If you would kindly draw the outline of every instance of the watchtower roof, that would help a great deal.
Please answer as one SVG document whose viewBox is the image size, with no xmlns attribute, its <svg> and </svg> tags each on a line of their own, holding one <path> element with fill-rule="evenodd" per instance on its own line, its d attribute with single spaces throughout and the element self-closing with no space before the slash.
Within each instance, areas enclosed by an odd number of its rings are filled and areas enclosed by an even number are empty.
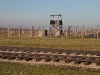
<svg viewBox="0 0 100 75">
<path fill-rule="evenodd" d="M 52 16 L 61 16 L 63 14 L 58 14 L 56 15 L 49 15 Z"/>
</svg>

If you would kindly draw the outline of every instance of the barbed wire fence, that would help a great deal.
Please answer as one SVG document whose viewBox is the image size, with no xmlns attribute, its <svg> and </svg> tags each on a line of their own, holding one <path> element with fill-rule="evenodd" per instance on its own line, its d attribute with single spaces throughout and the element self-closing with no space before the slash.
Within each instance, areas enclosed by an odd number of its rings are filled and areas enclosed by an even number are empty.
<svg viewBox="0 0 100 75">
<path fill-rule="evenodd" d="M 27 26 L 29 27 L 26 26 L 26 27 L 22 25 L 16 28 L 12 28 L 10 25 L 7 27 L 0 27 L 0 35 L 11 37 L 20 37 L 18 38 L 25 37 L 55 37 L 59 36 L 59 33 L 56 29 L 52 31 L 50 31 L 50 27 L 48 26 L 29 26 L 31 27 Z M 75 26 L 77 27 L 69 26 L 63 27 L 62 33 L 62 37 L 66 37 L 71 38 L 71 37 L 82 38 L 82 39 L 86 37 L 99 38 L 100 36 L 100 32 L 98 26 L 100 25 L 98 25 L 96 29 L 91 28 L 87 28 L 87 29 L 83 26 L 84 27 Z"/>
</svg>

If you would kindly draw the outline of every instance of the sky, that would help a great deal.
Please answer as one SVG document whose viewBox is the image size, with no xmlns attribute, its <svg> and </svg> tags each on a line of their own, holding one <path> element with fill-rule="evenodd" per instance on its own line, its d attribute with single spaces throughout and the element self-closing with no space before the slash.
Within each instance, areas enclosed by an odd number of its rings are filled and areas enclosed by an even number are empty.
<svg viewBox="0 0 100 75">
<path fill-rule="evenodd" d="M 46 26 L 44 27 L 49 27 L 50 17 L 50 15 L 55 14 L 62 14 L 63 26 L 64 27 L 73 26 L 73 27 L 77 26 L 81 27 L 83 26 L 88 28 L 91 27 L 96 28 L 100 23 L 100 0 L 0 0 L 0 27 L 8 27 L 10 25 L 12 27 L 18 27 L 22 25 L 24 26 L 22 27 L 30 27 L 32 26 L 37 27 L 41 26 L 39 27 Z"/>
</svg>

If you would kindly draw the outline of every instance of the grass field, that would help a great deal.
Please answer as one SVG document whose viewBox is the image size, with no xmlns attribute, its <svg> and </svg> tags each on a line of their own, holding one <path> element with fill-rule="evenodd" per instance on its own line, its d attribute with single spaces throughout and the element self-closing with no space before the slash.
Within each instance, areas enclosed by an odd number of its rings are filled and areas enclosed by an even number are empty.
<svg viewBox="0 0 100 75">
<path fill-rule="evenodd" d="M 100 73 L 98 72 L 92 72 L 84 71 L 70 70 L 59 68 L 54 66 L 50 66 L 44 65 L 45 66 L 42 65 L 34 66 L 22 64 L 12 63 L 2 63 L 1 61 L 0 66 L 0 75 L 100 75 Z"/>
<path fill-rule="evenodd" d="M 71 39 L 65 38 L 38 38 L 24 37 L 20 38 L 16 37 L 9 37 L 11 38 L 5 37 L 0 37 L 0 46 L 11 46 L 26 47 L 33 47 L 38 48 L 36 47 L 41 48 L 53 48 L 62 49 L 77 50 L 100 50 L 100 39 L 92 38 L 87 38 L 83 39 L 79 38 L 69 38 Z"/>
<path fill-rule="evenodd" d="M 100 51 L 100 39 L 92 38 L 87 38 L 83 39 L 79 38 L 68 38 L 70 39 L 66 38 L 38 38 L 24 37 L 20 38 L 14 37 L 7 38 L 9 37 L 0 37 L 0 46 L 11 46 L 24 47 L 28 47 L 43 48 L 52 48 L 63 49 L 78 50 L 90 50 L 94 51 L 96 50 Z M 44 65 L 34 66 L 22 64 L 12 63 L 6 63 L 0 62 L 0 75 L 100 75 L 100 73 L 98 72 L 81 71 L 73 70 L 68 70 L 61 68 L 60 68 L 53 66 L 48 66 Z"/>
</svg>

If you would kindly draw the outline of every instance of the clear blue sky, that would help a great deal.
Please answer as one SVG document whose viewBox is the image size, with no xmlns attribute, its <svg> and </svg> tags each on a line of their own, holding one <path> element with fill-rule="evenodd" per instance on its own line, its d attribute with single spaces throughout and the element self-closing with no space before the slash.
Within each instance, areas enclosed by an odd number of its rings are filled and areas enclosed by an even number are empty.
<svg viewBox="0 0 100 75">
<path fill-rule="evenodd" d="M 50 16 L 52 14 L 62 14 L 62 15 L 64 26 L 65 27 L 70 26 L 68 25 L 75 26 L 82 26 L 91 27 L 95 27 L 100 24 L 100 0 L 0 0 L 0 25 L 1 27 L 5 27 L 9 25 L 11 25 L 13 27 L 19 27 L 21 25 L 25 26 L 23 27 L 40 26 L 49 26 Z"/>
</svg>

